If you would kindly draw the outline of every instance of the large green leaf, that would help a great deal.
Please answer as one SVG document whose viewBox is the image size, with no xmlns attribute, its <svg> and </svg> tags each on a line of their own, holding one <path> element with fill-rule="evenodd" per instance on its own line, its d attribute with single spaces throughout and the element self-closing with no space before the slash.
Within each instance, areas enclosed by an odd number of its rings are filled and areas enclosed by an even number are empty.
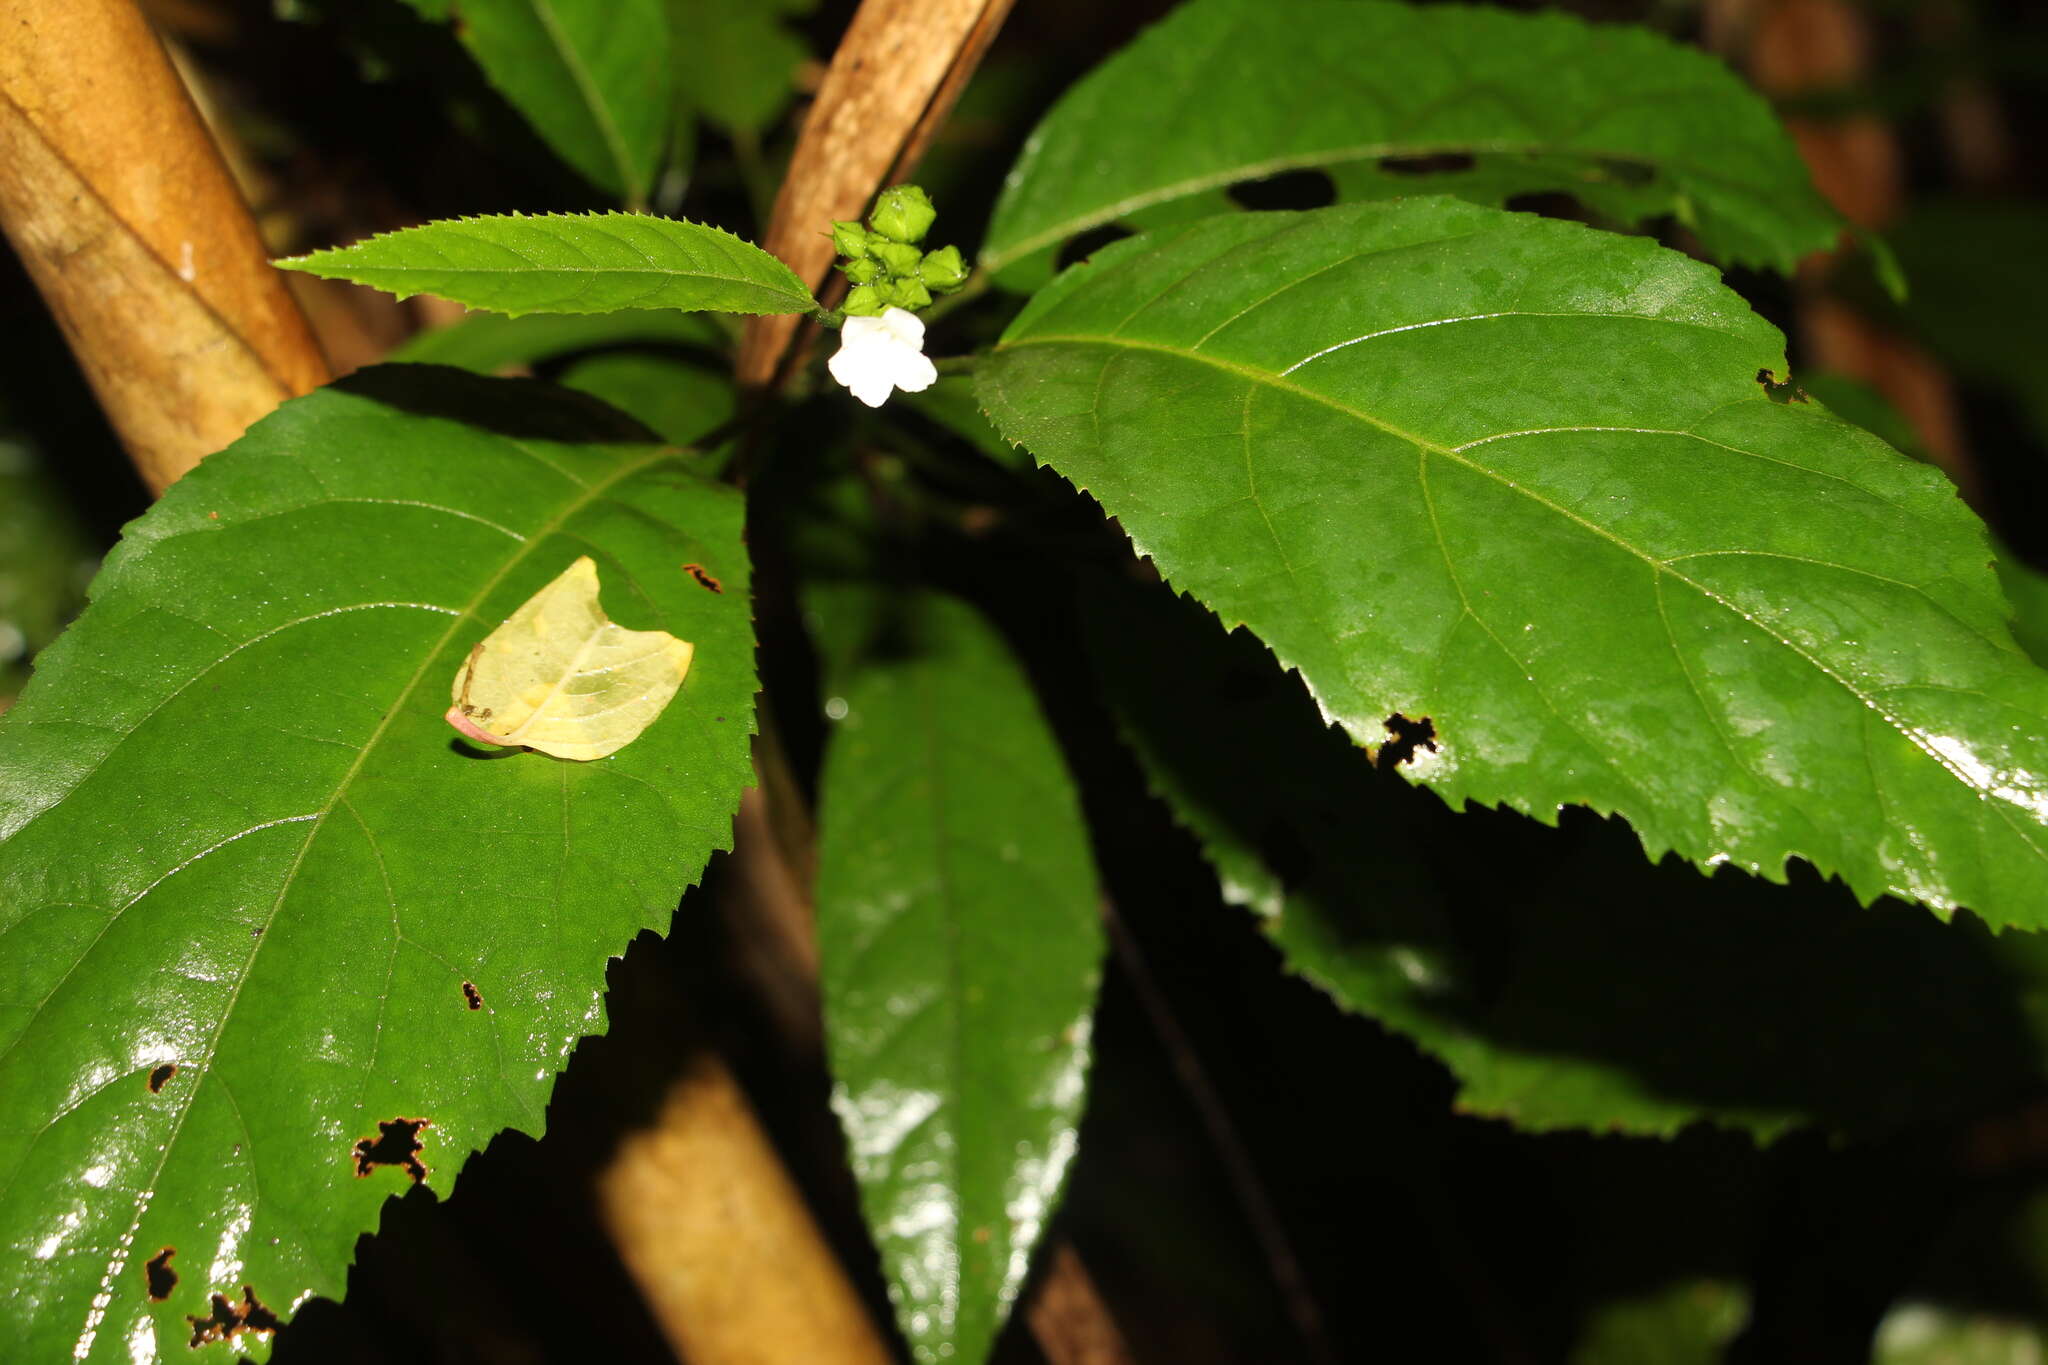
<svg viewBox="0 0 2048 1365">
<path fill-rule="evenodd" d="M 1883 397 L 1866 386 L 1842 376 L 1825 374 L 1804 376 L 1800 386 L 1837 415 L 1876 434 L 1898 449 L 1920 459 L 1929 459 L 1912 425 Z M 1994 560 L 1999 582 L 2012 607 L 2012 626 L 2015 640 L 2034 662 L 2048 666 L 2048 576 L 2019 556 L 2010 547 L 1993 540 Z"/>
<path fill-rule="evenodd" d="M 1865 1133 L 1974 1112 L 2036 1087 L 2045 1071 L 2041 1041 L 2025 1020 L 2042 998 L 2043 964 L 2024 956 L 2031 935 L 1989 936 L 1973 921 L 1947 926 L 1896 902 L 1869 910 L 1812 877 L 1782 888 L 1725 869 L 1708 879 L 1677 860 L 1645 863 L 1622 827 L 1583 819 L 1554 830 L 1504 812 L 1455 812 L 1375 765 L 1322 720 L 1305 689 L 1243 630 L 1227 636 L 1210 613 L 1161 589 L 1101 583 L 1087 593 L 1087 643 L 1106 696 L 1150 783 L 1214 865 L 1225 900 L 1251 908 L 1288 963 L 1342 1005 L 1416 1041 L 1458 1077 L 1458 1108 L 1540 1130 L 1572 1127 L 1665 1135 L 1702 1120 L 1768 1137 L 1800 1123 Z"/>
<path fill-rule="evenodd" d="M 664 0 L 460 0 L 458 33 L 492 83 L 562 158 L 597 185 L 636 205 L 644 203 L 659 166 L 671 125 L 673 80 Z M 406 0 L 429 20 L 451 17 L 448 0 Z"/>
<path fill-rule="evenodd" d="M 1089 1032 L 1102 947 L 1095 876 L 1077 795 L 1024 676 L 997 634 L 966 605 L 941 597 L 844 589 L 816 594 L 830 666 L 828 714 L 837 718 L 822 780 L 817 902 L 827 1031 L 838 1109 L 899 1318 L 919 1360 L 985 1358 L 1066 1178 L 1084 1094 Z"/>
<path fill-rule="evenodd" d="M 1832 245 L 1841 222 L 1813 188 L 1799 156 L 1767 105 L 1715 59 L 1642 29 L 1590 25 L 1564 14 L 1523 15 L 1469 6 L 1419 8 L 1370 0 L 1190 0 L 1066 94 L 1031 136 L 995 210 L 981 264 L 1024 286 L 1036 283 L 1058 244 L 1092 227 L 1136 220 L 1155 224 L 1181 200 L 1220 207 L 1221 187 L 1303 167 L 1327 170 L 1341 199 L 1446 192 L 1494 204 L 1531 191 L 1568 191 L 1595 210 L 1625 224 L 1674 213 L 1722 260 L 1790 267 L 1800 255 Z"/>
<path fill-rule="evenodd" d="M 426 292 L 473 307 L 516 316 L 531 313 L 594 314 L 629 309 L 678 309 L 763 314 L 806 312 L 815 306 L 809 291 L 781 260 L 733 235 L 708 226 L 630 213 L 489 216 L 436 222 L 277 262 L 281 267 L 379 288 L 403 298 Z"/>
<path fill-rule="evenodd" d="M 1360 744 L 1377 745 L 1392 724 L 1431 722 L 1437 744 L 1403 769 L 1454 802 L 1503 803 L 1548 820 L 1566 803 L 1626 816 L 1653 858 L 1667 850 L 1777 878 L 1799 856 L 1870 898 L 1890 892 L 1944 909 L 1966 904 L 2000 924 L 2048 926 L 2048 677 L 2013 645 L 1984 530 L 1941 477 L 1810 404 L 1774 402 L 1757 376 L 1785 369 L 1780 339 L 1704 266 L 1645 241 L 1439 198 L 1281 214 L 1228 216 L 1111 248 L 1036 296 L 981 368 L 977 391 L 1004 433 L 1095 496 L 1172 581 L 1262 637 Z"/>
<path fill-rule="evenodd" d="M 20 1359 L 154 1359 L 183 1354 L 219 1296 L 287 1315 L 311 1294 L 339 1295 L 353 1247 L 409 1172 L 358 1157 L 401 1156 L 407 1126 L 423 1119 L 415 1176 L 444 1193 L 467 1155 L 508 1125 L 538 1133 L 552 1080 L 579 1037 L 603 1029 L 604 964 L 639 930 L 665 928 L 678 896 L 722 845 L 749 769 L 753 652 L 739 497 L 684 471 L 681 451 L 637 442 L 628 426 L 580 396 L 443 369 L 401 367 L 367 372 L 287 405 L 176 484 L 110 555 L 84 616 L 41 657 L 36 676 L 0 727 L 0 1164 L 0 1288 Z M 586 763 L 472 749 L 441 720 L 466 651 L 534 591 L 584 553 L 597 559 L 607 608 L 626 625 L 671 630 L 697 646 L 683 689 L 649 731 L 609 759 Z M 168 1248 L 176 1285 L 153 1304 L 148 1266 Z M 707 592 L 688 563 L 723 585 Z"/>
</svg>

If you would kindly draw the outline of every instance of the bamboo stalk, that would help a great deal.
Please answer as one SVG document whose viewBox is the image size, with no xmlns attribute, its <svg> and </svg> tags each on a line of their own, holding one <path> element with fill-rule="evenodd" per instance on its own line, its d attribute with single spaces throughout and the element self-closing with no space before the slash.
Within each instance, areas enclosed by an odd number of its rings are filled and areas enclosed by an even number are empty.
<svg viewBox="0 0 2048 1365">
<path fill-rule="evenodd" d="M 0 225 L 57 319 L 105 411 L 152 491 L 160 490 L 281 402 L 325 382 L 328 367 L 304 319 L 266 255 L 250 213 L 164 50 L 131 0 L 0 0 Z"/>
<path fill-rule="evenodd" d="M 652 1124 L 627 1136 L 598 1181 L 601 1215 L 614 1244 L 678 1359 L 694 1365 L 888 1365 L 893 1359 L 729 1070 L 715 1052 L 703 1047 L 670 1090 Z"/>
</svg>

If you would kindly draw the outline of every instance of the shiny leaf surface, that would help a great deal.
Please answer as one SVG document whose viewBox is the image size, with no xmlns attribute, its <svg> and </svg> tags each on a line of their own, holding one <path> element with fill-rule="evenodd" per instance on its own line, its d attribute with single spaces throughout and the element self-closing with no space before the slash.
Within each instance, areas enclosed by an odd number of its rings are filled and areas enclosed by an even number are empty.
<svg viewBox="0 0 2048 1365">
<path fill-rule="evenodd" d="M 809 311 L 814 305 L 809 291 L 780 260 L 733 235 L 708 226 L 629 213 L 496 216 L 447 220 L 386 233 L 351 244 L 277 262 L 279 266 L 374 287 L 405 298 L 424 293 L 512 316 L 533 313 L 593 314 L 629 309 L 674 309 L 765 314 Z"/>
<path fill-rule="evenodd" d="M 645 202 L 668 137 L 673 82 L 664 0 L 609 0 L 601 5 L 579 0 L 460 0 L 458 33 L 493 86 L 529 121 L 557 154 L 596 185 L 635 205 Z M 427 18 L 451 18 L 451 6 L 441 1 L 407 0 Z"/>
<path fill-rule="evenodd" d="M 1458 1109 L 1538 1130 L 1577 1128 L 1668 1136 L 1701 1120 L 1770 1138 L 1800 1124 L 1865 1135 L 1981 1111 L 2038 1085 L 2048 1070 L 2041 1032 L 2028 1024 L 2048 995 L 2048 967 L 2030 934 L 1988 935 L 1974 919 L 1946 925 L 1897 902 L 1861 909 L 1843 889 L 1807 876 L 1777 887 L 1725 869 L 1707 878 L 1677 860 L 1646 864 L 1623 826 L 1579 817 L 1554 830 L 1506 812 L 1455 811 L 1375 765 L 1322 720 L 1305 689 L 1243 630 L 1226 635 L 1211 613 L 1164 590 L 1101 582 L 1087 593 L 1087 644 L 1105 695 L 1151 784 L 1215 869 L 1225 900 L 1252 910 L 1289 965 L 1343 1006 L 1417 1042 L 1458 1078 Z M 1173 660 L 1170 686 L 1160 685 L 1162 659 Z"/>
<path fill-rule="evenodd" d="M 111 554 L 79 622 L 50 648 L 0 735 L 0 1237 L 0 1293 L 21 1359 L 180 1357 L 196 1336 L 262 1355 L 265 1339 L 217 1321 L 212 1298 L 288 1316 L 310 1294 L 339 1295 L 356 1240 L 415 1179 L 444 1194 L 467 1155 L 508 1125 L 539 1133 L 551 1081 L 579 1037 L 603 1029 L 604 964 L 639 930 L 666 927 L 678 896 L 722 845 L 749 769 L 753 652 L 739 497 L 687 474 L 679 450 L 636 443 L 628 426 L 542 387 L 420 366 L 368 371 L 285 406 L 172 487 Z M 491 628 L 581 554 L 597 559 L 616 615 L 696 642 L 689 679 L 660 721 L 611 759 L 575 764 L 512 750 L 485 757 L 443 724 L 449 678 Z M 683 567 L 693 562 L 724 585 L 711 593 Z"/>
<path fill-rule="evenodd" d="M 1454 803 L 1505 804 L 1547 820 L 1568 803 L 1627 817 L 1653 859 L 1666 851 L 1779 879 L 1793 856 L 1843 879 L 1864 899 L 1890 893 L 2028 928 L 2048 921 L 2048 677 L 2013 645 L 1984 530 L 1941 476 L 1810 404 L 1774 402 L 1756 376 L 1785 370 L 1780 338 L 1704 266 L 1643 240 L 1440 199 L 1219 218 L 1113 247 L 1038 294 L 980 368 L 977 391 L 1001 430 L 1096 497 L 1175 584 L 1259 635 L 1361 745 L 1428 720 L 1436 743 L 1403 768 Z"/>
<path fill-rule="evenodd" d="M 1278 12 L 1268 0 L 1190 0 L 1066 94 L 1031 136 L 995 210 L 981 262 L 1026 288 L 1043 279 L 1049 253 L 1074 235 L 1105 224 L 1160 225 L 1162 215 L 1188 217 L 1228 206 L 1222 187 L 1306 167 L 1327 171 L 1341 200 L 1443 192 L 1496 205 L 1517 194 L 1560 190 L 1620 224 L 1676 214 L 1720 260 L 1790 268 L 1800 255 L 1832 246 L 1841 222 L 1816 192 L 1792 143 L 1765 102 L 1712 57 L 1640 28 L 1588 24 L 1565 14 L 1522 15 L 1474 6 L 1417 7 L 1366 0 L 1302 0 Z"/>
<path fill-rule="evenodd" d="M 1102 949 L 1095 876 L 1077 795 L 1026 679 L 999 636 L 968 606 L 945 597 L 838 589 L 814 596 L 828 662 L 828 716 L 838 717 L 821 782 L 817 902 L 827 1032 L 838 1109 L 900 1322 L 919 1360 L 983 1360 L 1018 1290 L 1071 1163 L 1085 1087 L 1089 1033 Z"/>
</svg>

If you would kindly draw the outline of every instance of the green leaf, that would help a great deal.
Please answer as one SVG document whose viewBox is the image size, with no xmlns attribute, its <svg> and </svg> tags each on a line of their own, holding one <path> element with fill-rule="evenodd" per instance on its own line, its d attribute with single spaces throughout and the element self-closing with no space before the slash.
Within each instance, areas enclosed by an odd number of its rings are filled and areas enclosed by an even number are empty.
<svg viewBox="0 0 2048 1365">
<path fill-rule="evenodd" d="M 453 365 L 487 375 L 582 350 L 633 344 L 657 344 L 714 349 L 726 347 L 729 338 L 715 320 L 699 314 L 633 310 L 622 313 L 589 315 L 535 314 L 515 318 L 485 312 L 469 315 L 453 325 L 416 334 L 390 354 L 391 361 Z"/>
<path fill-rule="evenodd" d="M 1457 1108 L 1536 1130 L 1575 1128 L 1668 1136 L 1700 1120 L 1770 1138 L 1800 1124 L 1862 1134 L 1979 1112 L 2038 1084 L 2048 1069 L 2036 1015 L 2048 963 L 2027 958 L 2033 935 L 1990 936 L 1973 919 L 1946 925 L 1896 902 L 1862 910 L 1843 889 L 1807 877 L 1781 888 L 1724 869 L 1708 879 L 1675 860 L 1645 863 L 1624 826 L 1579 817 L 1554 830 L 1506 812 L 1454 811 L 1375 766 L 1320 716 L 1306 690 L 1246 631 L 1226 634 L 1208 611 L 1164 591 L 1103 581 L 1086 592 L 1086 643 L 1104 694 L 1149 781 L 1215 869 L 1225 900 L 1252 910 L 1289 965 L 1345 1008 L 1368 1016 L 1439 1057 L 1459 1081 Z"/>
<path fill-rule="evenodd" d="M 1931 460 L 1910 423 L 1887 400 L 1867 386 L 1843 376 L 1825 373 L 1803 377 L 1801 385 L 1815 400 L 1825 403 L 1833 413 L 1870 431 L 1899 450 L 1921 460 Z M 2048 577 L 2007 546 L 1993 539 L 1994 564 L 2001 587 L 2013 609 L 2012 626 L 2015 639 L 2026 654 L 2037 663 L 2048 667 Z"/>
<path fill-rule="evenodd" d="M 1570 1365 L 1720 1365 L 1728 1348 L 1750 1320 L 1750 1295 L 1744 1287 L 1724 1278 L 1698 1277 L 1665 1284 L 1634 1296 L 1608 1301 L 1588 1316 L 1570 1356 Z"/>
<path fill-rule="evenodd" d="M 1821 374 L 1803 377 L 1800 385 L 1816 400 L 1824 403 L 1837 415 L 1879 436 L 1897 449 L 1917 459 L 1930 459 L 1912 426 L 1889 402 L 1869 387 L 1840 375 Z M 1998 580 L 2013 610 L 2012 623 L 2013 635 L 2024 652 L 2037 663 L 2048 667 L 2048 577 L 2007 546 L 1994 539 L 1992 546 Z"/>
<path fill-rule="evenodd" d="M 530 313 L 597 314 L 629 309 L 674 309 L 762 314 L 808 312 L 815 306 L 809 291 L 787 266 L 768 253 L 728 233 L 704 225 L 627 213 L 489 216 L 436 222 L 277 262 L 281 267 L 370 286 L 406 298 L 426 292 L 472 307 L 517 316 Z"/>
<path fill-rule="evenodd" d="M 821 781 L 817 903 L 827 1031 L 838 1111 L 900 1320 L 919 1360 L 983 1360 L 1019 1287 L 1074 1154 L 1102 945 L 1095 876 L 1077 795 L 1027 682 L 998 635 L 966 605 L 936 596 L 841 589 L 816 593 L 836 724 Z"/>
<path fill-rule="evenodd" d="M 355 1241 L 411 1183 L 404 1164 L 362 1164 L 360 1155 L 399 1157 L 415 1121 L 424 1183 L 445 1194 L 466 1157 L 509 1125 L 539 1134 L 551 1083 L 579 1037 L 604 1029 L 605 962 L 642 929 L 665 929 L 681 890 L 699 877 L 749 779 L 753 649 L 739 496 L 684 472 L 682 451 L 617 440 L 618 426 L 540 386 L 414 366 L 366 371 L 285 406 L 171 488 L 109 557 L 81 620 L 52 647 L 0 731 L 0 1112 L 0 1230 L 14 1252 L 0 1266 L 15 1347 L 25 1360 L 182 1357 L 217 1295 L 287 1316 L 310 1294 L 339 1296 Z M 468 746 L 440 718 L 467 651 L 524 600 L 582 554 L 596 557 L 616 617 L 693 641 L 696 657 L 681 691 L 653 727 L 614 757 L 584 764 Z M 153 1304 L 146 1265 L 168 1247 L 176 1287 Z M 723 583 L 710 593 L 683 566 L 691 562 Z M 262 1355 L 261 1339 L 237 1333 L 234 1349 Z"/>
<path fill-rule="evenodd" d="M 493 86 L 531 123 L 556 153 L 591 181 L 635 206 L 646 203 L 671 127 L 673 78 L 664 0 L 612 0 L 598 5 L 584 0 L 460 0 L 458 33 Z M 447 17 L 451 7 L 442 0 L 407 0 L 428 19 Z"/>
<path fill-rule="evenodd" d="M 2048 925 L 2048 677 L 2013 645 L 1984 530 L 1939 475 L 1810 404 L 1773 402 L 1756 377 L 1785 370 L 1780 337 L 1702 265 L 1647 241 L 1441 199 L 1221 218 L 1110 248 L 1036 296 L 979 369 L 978 392 L 1001 431 L 1095 496 L 1171 580 L 1265 640 L 1359 744 L 1377 745 L 1396 718 L 1432 722 L 1438 746 L 1403 768 L 1454 803 L 1502 803 L 1549 821 L 1567 803 L 1625 816 L 1653 859 L 1666 851 L 1779 879 L 1793 856 L 1843 879 L 1865 900 L 1888 892 L 1945 909 L 1967 904 L 1998 924 Z"/>
<path fill-rule="evenodd" d="M 629 352 L 617 352 L 590 357 L 573 364 L 560 375 L 559 383 L 592 395 L 638 419 L 664 439 L 679 444 L 690 444 L 729 422 L 736 411 L 736 397 L 729 377 L 666 357 Z"/>
<path fill-rule="evenodd" d="M 1800 255 L 1832 246 L 1841 222 L 1814 190 L 1798 154 L 1766 104 L 1713 58 L 1641 29 L 1590 25 L 1564 14 L 1521 15 L 1477 7 L 1416 8 L 1367 0 L 1301 0 L 1279 11 L 1267 0 L 1190 0 L 1066 94 L 1033 133 L 996 207 L 980 263 L 1021 288 L 1037 284 L 1053 248 L 1087 229 L 1120 222 L 1156 226 L 1179 199 L 1206 196 L 1194 216 L 1223 207 L 1220 187 L 1302 168 L 1323 168 L 1346 200 L 1446 192 L 1492 204 L 1531 191 L 1563 191 L 1624 225 L 1674 213 L 1718 259 L 1790 268 Z"/>
<path fill-rule="evenodd" d="M 667 0 L 677 82 L 682 98 L 726 131 L 757 135 L 775 121 L 794 96 L 797 71 L 811 54 L 806 44 L 786 26 L 778 10 L 793 8 L 749 0 Z"/>
</svg>

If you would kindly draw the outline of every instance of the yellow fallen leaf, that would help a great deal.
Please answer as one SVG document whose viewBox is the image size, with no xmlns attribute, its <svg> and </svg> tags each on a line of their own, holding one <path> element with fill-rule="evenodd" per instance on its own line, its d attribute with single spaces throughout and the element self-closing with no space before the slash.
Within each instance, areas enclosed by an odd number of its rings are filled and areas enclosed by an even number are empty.
<svg viewBox="0 0 2048 1365">
<path fill-rule="evenodd" d="M 659 715 L 676 693 L 691 663 L 694 645 L 661 631 L 632 631 L 611 623 L 600 606 L 596 565 L 585 555 L 539 591 L 474 648 L 453 682 L 453 702 L 445 719 L 466 736 L 490 745 L 527 747 L 559 758 L 585 760 L 606 757 L 639 736 Z"/>
</svg>

